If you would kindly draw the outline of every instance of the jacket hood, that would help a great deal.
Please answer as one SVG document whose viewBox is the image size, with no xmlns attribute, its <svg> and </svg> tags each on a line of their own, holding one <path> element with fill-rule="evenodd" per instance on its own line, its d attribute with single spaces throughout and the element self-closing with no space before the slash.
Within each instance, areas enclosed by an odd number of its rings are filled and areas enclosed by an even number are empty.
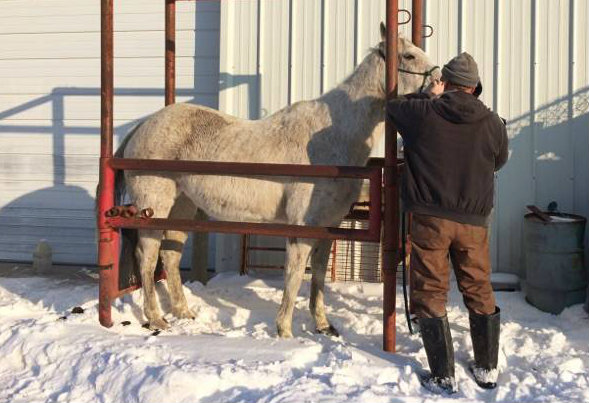
<svg viewBox="0 0 589 403">
<path fill-rule="evenodd" d="M 441 116 L 445 119 L 454 123 L 470 123 L 479 121 L 493 114 L 486 106 L 473 95 L 460 91 L 444 92 L 440 97 L 433 102 L 433 109 Z"/>
</svg>

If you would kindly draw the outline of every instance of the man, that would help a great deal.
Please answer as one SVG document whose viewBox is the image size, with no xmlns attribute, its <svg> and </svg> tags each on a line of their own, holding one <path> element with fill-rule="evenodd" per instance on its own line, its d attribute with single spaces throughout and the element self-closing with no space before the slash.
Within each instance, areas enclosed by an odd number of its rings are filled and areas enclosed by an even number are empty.
<svg viewBox="0 0 589 403">
<path fill-rule="evenodd" d="M 425 383 L 451 393 L 455 391 L 453 346 L 445 309 L 450 277 L 448 257 L 450 257 L 465 304 L 469 311 L 471 332 L 475 361 L 472 371 L 478 384 L 484 388 L 496 388 L 499 333 L 499 310 L 496 306 L 490 279 L 491 268 L 489 255 L 488 222 L 493 205 L 494 185 L 494 173 L 504 165 L 508 156 L 508 141 L 504 122 L 477 98 L 482 90 L 476 62 L 468 53 L 462 53 L 443 66 L 441 81 L 434 81 L 424 93 L 400 97 L 389 102 L 387 112 L 403 138 L 406 164 L 403 180 L 403 208 L 414 215 L 411 228 L 412 253 L 410 265 L 414 312 L 418 321 L 431 372 Z"/>
</svg>

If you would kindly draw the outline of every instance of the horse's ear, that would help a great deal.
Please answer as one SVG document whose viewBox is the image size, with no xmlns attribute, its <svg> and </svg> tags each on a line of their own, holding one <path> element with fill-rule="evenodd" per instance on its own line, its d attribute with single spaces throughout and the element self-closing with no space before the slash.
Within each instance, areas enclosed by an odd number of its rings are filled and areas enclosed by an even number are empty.
<svg viewBox="0 0 589 403">
<path fill-rule="evenodd" d="M 386 31 L 386 27 L 384 23 L 382 21 L 380 24 L 380 31 L 381 39 L 382 41 L 386 41 L 386 36 L 387 38 Z"/>
</svg>

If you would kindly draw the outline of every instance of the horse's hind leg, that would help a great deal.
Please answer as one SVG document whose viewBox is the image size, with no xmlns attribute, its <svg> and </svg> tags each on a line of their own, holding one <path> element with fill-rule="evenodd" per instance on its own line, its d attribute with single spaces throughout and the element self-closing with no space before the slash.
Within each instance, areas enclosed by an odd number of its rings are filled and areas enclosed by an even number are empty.
<svg viewBox="0 0 589 403">
<path fill-rule="evenodd" d="M 139 237 L 135 253 L 140 269 L 144 300 L 144 313 L 148 319 L 150 328 L 163 329 L 169 326 L 162 317 L 156 301 L 154 277 L 163 231 L 157 230 L 140 229 L 138 233 Z M 129 175 L 127 182 L 129 192 L 133 201 L 140 210 L 151 206 L 154 212 L 154 218 L 167 218 L 176 197 L 176 185 L 173 179 L 152 175 Z"/>
<path fill-rule="evenodd" d="M 161 246 L 160 255 L 165 269 L 167 273 L 167 281 L 170 294 L 172 309 L 172 314 L 178 318 L 194 319 L 195 315 L 189 308 L 183 291 L 179 267 L 183 249 L 186 240 L 188 236 L 186 232 L 171 230 L 166 230 L 164 234 L 164 239 Z M 193 219 L 197 210 L 192 201 L 182 194 L 181 194 L 176 201 L 170 213 L 169 218 L 178 219 Z"/>
<path fill-rule="evenodd" d="M 313 248 L 314 240 L 290 238 L 287 241 L 286 253 L 285 276 L 285 286 L 282 300 L 276 320 L 277 328 L 279 336 L 283 338 L 288 338 L 292 337 L 292 317 L 297 295 L 303 278 L 307 261 L 310 254 Z"/>
<path fill-rule="evenodd" d="M 160 310 L 157 304 L 155 293 L 154 273 L 156 269 L 159 249 L 163 232 L 160 230 L 139 230 L 139 238 L 136 250 L 136 255 L 140 269 L 144 302 L 144 313 L 147 318 L 150 328 L 157 329 L 163 329 L 168 327 L 167 322 L 162 318 Z"/>
<path fill-rule="evenodd" d="M 329 255 L 331 249 L 332 241 L 322 239 L 317 242 L 316 248 L 311 258 L 312 275 L 310 301 L 310 310 L 316 325 L 316 330 L 320 333 L 335 336 L 339 336 L 338 331 L 329 322 L 325 314 L 324 295 L 324 289 L 327 266 Z"/>
</svg>

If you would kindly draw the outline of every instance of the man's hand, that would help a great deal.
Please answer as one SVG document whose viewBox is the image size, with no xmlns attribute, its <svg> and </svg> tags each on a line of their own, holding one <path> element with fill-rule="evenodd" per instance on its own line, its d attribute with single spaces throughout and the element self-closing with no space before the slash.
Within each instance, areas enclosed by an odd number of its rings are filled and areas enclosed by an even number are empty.
<svg viewBox="0 0 589 403">
<path fill-rule="evenodd" d="M 427 88 L 423 91 L 429 95 L 429 96 L 434 97 L 441 95 L 444 91 L 444 85 L 441 80 L 437 79 L 433 80 L 432 80 L 428 86 Z"/>
</svg>

